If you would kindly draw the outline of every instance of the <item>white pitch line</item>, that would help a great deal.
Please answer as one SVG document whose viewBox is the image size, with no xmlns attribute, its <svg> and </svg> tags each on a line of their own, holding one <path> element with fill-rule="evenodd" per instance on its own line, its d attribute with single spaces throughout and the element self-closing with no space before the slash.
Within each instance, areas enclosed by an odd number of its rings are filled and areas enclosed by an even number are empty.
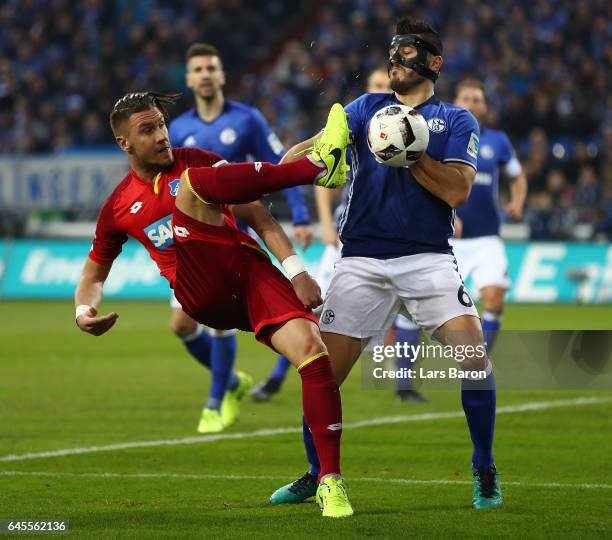
<svg viewBox="0 0 612 540">
<path fill-rule="evenodd" d="M 290 477 L 262 475 L 221 475 L 177 473 L 90 473 L 56 472 L 10 471 L 0 471 L 0 476 L 13 477 L 25 476 L 38 477 L 67 477 L 113 479 L 175 479 L 198 480 L 236 480 L 240 481 L 251 480 L 259 481 L 266 480 L 290 481 Z M 364 477 L 348 478 L 349 482 L 385 483 L 411 485 L 471 485 L 472 481 L 462 480 L 429 480 L 394 478 Z M 503 481 L 504 486 L 570 489 L 612 489 L 612 484 L 595 484 L 583 483 L 579 484 L 567 483 L 536 483 L 512 481 Z"/>
<path fill-rule="evenodd" d="M 137 448 L 211 443 L 222 440 L 229 440 L 260 437 L 266 437 L 285 434 L 301 433 L 302 428 L 288 427 L 282 428 L 263 429 L 249 432 L 226 433 L 190 437 L 175 439 L 125 442 L 107 445 L 65 449 L 50 451 L 8 455 L 0 457 L 0 462 L 7 462 L 103 452 Z M 464 411 L 455 411 L 439 412 L 374 418 L 343 424 L 343 429 L 352 429 L 410 422 L 458 418 L 464 418 Z M 532 402 L 497 408 L 497 414 L 521 413 L 568 406 L 598 404 L 612 401 L 612 398 L 602 397 L 584 397 L 564 400 Z"/>
</svg>

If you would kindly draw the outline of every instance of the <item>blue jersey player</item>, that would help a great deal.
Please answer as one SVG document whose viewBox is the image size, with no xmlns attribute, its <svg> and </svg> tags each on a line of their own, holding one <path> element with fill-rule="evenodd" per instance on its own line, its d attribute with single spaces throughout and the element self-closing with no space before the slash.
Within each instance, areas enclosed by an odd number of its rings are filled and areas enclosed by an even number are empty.
<svg viewBox="0 0 612 540">
<path fill-rule="evenodd" d="M 172 121 L 169 128 L 170 141 L 173 147 L 193 146 L 217 153 L 230 162 L 259 161 L 277 163 L 284 153 L 283 146 L 262 115 L 257 109 L 224 98 L 223 91 L 225 76 L 219 51 L 210 44 L 195 43 L 188 50 L 186 56 L 187 65 L 186 84 L 194 92 L 195 106 Z M 217 432 L 232 424 L 238 417 L 240 401 L 252 384 L 251 377 L 241 372 L 233 372 L 236 353 L 236 342 L 235 331 L 210 330 L 210 335 L 195 321 L 183 312 L 177 300 L 173 296 L 171 303 L 173 310 L 171 327 L 193 356 L 202 364 L 210 368 L 212 373 L 212 381 L 208 400 L 203 409 L 198 427 L 200 433 Z M 312 230 L 301 187 L 284 190 L 291 207 L 294 226 L 294 239 L 306 248 L 312 241 Z"/>
<path fill-rule="evenodd" d="M 453 234 L 454 210 L 467 201 L 476 172 L 480 128 L 472 113 L 451 104 L 442 102 L 434 95 L 434 84 L 443 66 L 442 45 L 439 35 L 426 23 L 409 18 L 399 20 L 389 51 L 389 73 L 393 94 L 365 94 L 346 106 L 353 142 L 351 149 L 353 180 L 347 206 L 340 220 L 340 239 L 344 247 L 324 303 L 320 321 L 322 335 L 330 354 L 334 375 L 339 383 L 343 382 L 366 344 L 386 331 L 400 310 L 406 312 L 426 332 L 442 343 L 471 351 L 459 365 L 465 378 L 461 378 L 461 398 L 472 442 L 473 509 L 496 508 L 502 505 L 502 495 L 492 453 L 496 396 L 491 363 L 486 354 L 480 319 L 458 271 L 449 241 Z M 407 168 L 392 168 L 379 164 L 368 149 L 367 134 L 370 119 L 380 108 L 399 103 L 413 107 L 425 118 L 430 130 L 429 146 L 416 163 Z M 271 497 L 272 504 L 297 502 L 315 494 L 318 463 L 308 426 L 304 425 L 304 439 L 311 470 L 296 481 L 278 489 Z M 310 142 L 304 142 L 289 152 L 298 152 Z"/>
<path fill-rule="evenodd" d="M 479 290 L 483 305 L 482 324 L 488 349 L 491 349 L 500 326 L 504 303 L 504 295 L 510 284 L 507 274 L 508 264 L 503 243 L 499 235 L 500 217 L 498 206 L 498 183 L 501 168 L 510 183 L 510 199 L 505 209 L 509 217 L 515 220 L 521 219 L 527 192 L 527 180 L 507 135 L 503 132 L 482 126 L 488 111 L 484 84 L 476 80 L 464 80 L 457 85 L 455 104 L 472 112 L 482 127 L 478 157 L 478 170 L 468 201 L 457 209 L 456 232 L 452 244 L 461 275 L 465 280 L 471 274 L 475 288 Z"/>
<path fill-rule="evenodd" d="M 350 184 L 343 187 L 339 203 L 334 212 L 333 203 L 334 191 L 325 188 L 315 187 L 315 195 L 321 230 L 321 240 L 325 246 L 315 278 L 319 285 L 324 297 L 328 289 L 334 272 L 335 263 L 341 258 L 341 245 L 339 241 L 337 229 L 338 221 L 347 203 Z M 280 357 L 276 365 L 266 380 L 253 387 L 250 393 L 255 402 L 266 402 L 279 391 L 291 365 L 284 357 Z M 388 70 L 385 65 L 374 69 L 368 76 L 366 87 L 366 93 L 387 93 L 391 92 Z M 398 380 L 396 393 L 401 400 L 427 401 L 413 386 L 410 379 Z M 399 315 L 395 330 L 397 341 L 406 342 L 411 342 L 414 336 L 416 341 L 420 334 L 420 329 L 416 326 L 416 330 L 411 327 L 407 330 L 400 324 L 405 321 L 409 325 L 408 319 Z M 409 359 L 398 359 L 398 367 L 404 367 L 404 360 L 408 363 L 405 367 L 412 367 Z"/>
</svg>

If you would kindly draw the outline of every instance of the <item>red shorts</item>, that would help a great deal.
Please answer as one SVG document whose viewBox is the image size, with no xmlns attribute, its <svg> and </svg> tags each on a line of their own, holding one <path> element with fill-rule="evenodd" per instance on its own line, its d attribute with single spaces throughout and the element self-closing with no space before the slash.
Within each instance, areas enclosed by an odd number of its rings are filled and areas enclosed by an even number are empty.
<svg viewBox="0 0 612 540">
<path fill-rule="evenodd" d="M 304 306 L 297 296 L 290 281 L 274 266 L 267 255 L 254 240 L 231 225 L 213 226 L 198 221 L 175 209 L 173 217 L 173 222 L 177 264 L 174 292 L 183 309 L 190 317 L 207 326 L 217 329 L 237 329 L 254 332 L 258 340 L 268 345 L 271 333 L 279 326 L 294 318 L 306 318 L 318 324 L 316 316 Z"/>
</svg>

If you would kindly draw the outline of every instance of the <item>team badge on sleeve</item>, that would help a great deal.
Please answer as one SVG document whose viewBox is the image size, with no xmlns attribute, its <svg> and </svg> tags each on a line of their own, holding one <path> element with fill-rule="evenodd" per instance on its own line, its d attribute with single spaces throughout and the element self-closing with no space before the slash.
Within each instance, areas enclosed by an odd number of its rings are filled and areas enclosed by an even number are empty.
<svg viewBox="0 0 612 540">
<path fill-rule="evenodd" d="M 478 135 L 473 131 L 470 136 L 469 142 L 467 147 L 467 151 L 468 155 L 469 155 L 475 159 L 477 159 L 479 146 L 479 139 Z"/>
</svg>

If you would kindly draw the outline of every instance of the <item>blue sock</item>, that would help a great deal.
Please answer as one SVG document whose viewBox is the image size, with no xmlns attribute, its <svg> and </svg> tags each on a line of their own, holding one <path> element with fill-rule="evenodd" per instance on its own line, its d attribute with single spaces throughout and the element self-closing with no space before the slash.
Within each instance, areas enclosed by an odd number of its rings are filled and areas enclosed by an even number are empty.
<svg viewBox="0 0 612 540">
<path fill-rule="evenodd" d="M 228 336 L 212 338 L 211 355 L 211 363 L 212 379 L 208 403 L 205 407 L 219 410 L 226 391 L 230 385 L 236 354 L 236 335 L 230 335 Z"/>
<path fill-rule="evenodd" d="M 307 458 L 310 465 L 309 472 L 312 476 L 318 477 L 320 470 L 320 465 L 316 449 L 312 435 L 304 417 L 302 417 L 303 427 L 303 439 Z"/>
<path fill-rule="evenodd" d="M 405 343 L 411 346 L 416 346 L 421 332 L 421 328 L 415 328 L 407 329 L 396 326 L 396 342 L 401 344 Z M 411 354 L 406 355 L 402 353 L 396 360 L 398 369 L 402 369 L 405 368 L 410 369 L 414 367 Z M 413 383 L 411 378 L 397 378 L 396 390 L 408 390 L 412 389 Z"/>
<path fill-rule="evenodd" d="M 283 355 L 279 355 L 277 363 L 270 375 L 269 379 L 275 380 L 281 382 L 284 380 L 287 374 L 288 370 L 291 366 L 291 364 L 287 358 Z"/>
<path fill-rule="evenodd" d="M 493 439 L 495 419 L 496 400 L 495 379 L 492 372 L 487 378 L 481 381 L 462 379 L 461 383 L 462 387 L 461 394 L 462 403 L 466 417 L 473 445 L 473 451 L 472 462 L 475 467 L 490 467 L 494 465 L 493 452 Z"/>
<path fill-rule="evenodd" d="M 212 339 L 209 334 L 204 331 L 202 326 L 199 324 L 195 332 L 189 335 L 181 337 L 181 339 L 192 356 L 202 365 L 210 369 L 211 363 L 211 345 Z"/>
<path fill-rule="evenodd" d="M 482 324 L 482 328 L 487 350 L 487 352 L 491 351 L 495 341 L 501 325 L 502 315 L 486 311 L 483 313 Z"/>
</svg>

